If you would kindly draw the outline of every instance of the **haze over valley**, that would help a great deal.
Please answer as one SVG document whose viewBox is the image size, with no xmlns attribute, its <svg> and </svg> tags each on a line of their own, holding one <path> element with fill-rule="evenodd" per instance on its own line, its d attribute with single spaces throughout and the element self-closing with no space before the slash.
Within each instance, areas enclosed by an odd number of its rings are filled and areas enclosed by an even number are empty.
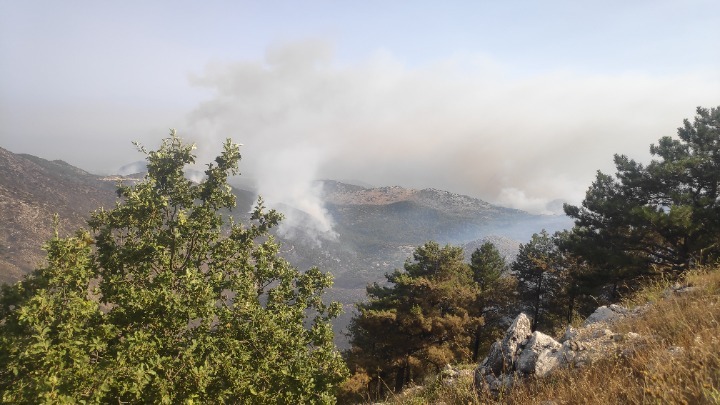
<svg viewBox="0 0 720 405">
<path fill-rule="evenodd" d="M 303 210 L 306 205 L 277 204 L 276 208 L 286 216 L 276 234 L 282 244 L 281 254 L 294 265 L 305 270 L 315 266 L 334 275 L 335 282 L 327 297 L 344 303 L 345 313 L 337 323 L 337 332 L 342 331 L 353 313 L 353 304 L 363 299 L 366 285 L 376 282 L 383 282 L 385 274 L 401 267 L 416 247 L 430 240 L 464 246 L 468 255 L 484 241 L 492 241 L 509 261 L 514 257 L 521 242 L 526 242 L 533 233 L 545 228 L 550 232 L 571 227 L 571 220 L 565 216 L 539 215 L 494 205 L 474 198 L 435 189 L 418 190 L 396 186 L 382 187 L 366 187 L 330 180 L 312 182 L 319 198 L 309 208 L 319 207 L 321 215 Z M 52 235 L 52 215 L 59 213 L 60 232 L 67 235 L 82 227 L 91 212 L 102 207 L 114 207 L 116 183 L 120 181 L 130 184 L 143 177 L 142 173 L 108 176 L 94 175 L 59 160 L 53 161 L 30 155 L 19 155 L 0 148 L 0 198 L 2 202 L 0 234 L 0 281 L 10 283 L 18 281 L 22 276 L 43 265 L 45 255 L 40 246 Z M 238 204 L 233 213 L 237 220 L 247 222 L 250 218 L 249 214 L 257 198 L 257 191 L 236 187 L 234 191 Z M 339 343 L 344 343 L 343 334 L 337 333 Z M 191 172 L 189 177 L 200 176 Z M 234 183 L 242 184 L 238 177 Z"/>
</svg>

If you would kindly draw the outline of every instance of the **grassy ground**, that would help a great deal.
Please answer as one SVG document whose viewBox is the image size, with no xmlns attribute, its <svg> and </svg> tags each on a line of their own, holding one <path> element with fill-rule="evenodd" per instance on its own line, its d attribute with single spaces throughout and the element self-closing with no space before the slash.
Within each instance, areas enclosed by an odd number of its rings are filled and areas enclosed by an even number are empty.
<svg viewBox="0 0 720 405">
<path fill-rule="evenodd" d="M 500 399 L 477 395 L 473 387 L 472 374 L 467 373 L 450 385 L 437 379 L 428 381 L 425 385 L 390 399 L 389 404 L 484 404 L 491 403 L 514 404 L 612 404 L 617 403 L 646 404 L 720 404 L 720 269 L 695 271 L 686 276 L 682 283 L 694 286 L 694 290 L 680 294 L 667 294 L 668 283 L 658 283 L 646 288 L 624 303 L 628 308 L 652 302 L 651 308 L 640 316 L 622 320 L 611 328 L 618 333 L 634 332 L 643 336 L 624 345 L 623 350 L 608 358 L 583 369 L 562 370 L 542 379 L 528 378 Z M 460 368 L 474 368 L 474 365 L 465 365 Z"/>
</svg>

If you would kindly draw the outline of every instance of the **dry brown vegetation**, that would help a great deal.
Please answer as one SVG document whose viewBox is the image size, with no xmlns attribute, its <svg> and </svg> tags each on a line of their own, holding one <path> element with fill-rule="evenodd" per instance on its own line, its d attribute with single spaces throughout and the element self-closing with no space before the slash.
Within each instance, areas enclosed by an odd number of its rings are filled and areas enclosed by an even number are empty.
<svg viewBox="0 0 720 405">
<path fill-rule="evenodd" d="M 469 372 L 453 384 L 444 383 L 436 379 L 408 394 L 397 396 L 389 401 L 394 404 L 482 404 L 491 403 L 514 404 L 609 404 L 619 403 L 644 404 L 720 404 L 720 269 L 703 269 L 688 273 L 680 282 L 697 288 L 681 294 L 667 293 L 669 282 L 652 284 L 624 302 L 627 307 L 649 304 L 651 308 L 638 317 L 624 319 L 613 325 L 613 330 L 620 333 L 634 332 L 640 334 L 642 338 L 628 342 L 617 353 L 586 368 L 562 370 L 542 379 L 529 378 L 499 399 L 476 395 L 472 385 L 472 376 Z"/>
</svg>

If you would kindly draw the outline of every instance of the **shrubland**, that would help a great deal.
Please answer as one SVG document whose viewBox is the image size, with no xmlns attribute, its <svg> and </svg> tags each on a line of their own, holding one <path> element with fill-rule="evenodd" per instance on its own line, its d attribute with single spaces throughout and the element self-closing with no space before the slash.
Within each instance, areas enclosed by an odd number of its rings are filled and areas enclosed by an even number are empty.
<svg viewBox="0 0 720 405">
<path fill-rule="evenodd" d="M 678 404 L 715 404 L 720 402 L 720 352 L 716 349 L 720 343 L 720 267 L 704 267 L 687 272 L 678 279 L 653 282 L 623 300 L 622 304 L 629 308 L 642 305 L 649 308 L 640 315 L 623 319 L 612 325 L 614 331 L 620 333 L 635 332 L 641 337 L 625 343 L 620 350 L 584 368 L 565 368 L 542 378 L 527 377 L 519 384 L 499 397 L 486 393 L 478 393 L 473 385 L 473 374 L 469 372 L 451 382 L 439 375 L 430 376 L 418 387 L 388 398 L 387 404 L 431 404 L 435 403 L 454 404 L 549 404 L 669 403 Z M 691 287 L 681 294 L 672 293 L 672 286 L 679 284 Z M 459 365 L 460 370 L 473 370 L 477 364 Z"/>
</svg>

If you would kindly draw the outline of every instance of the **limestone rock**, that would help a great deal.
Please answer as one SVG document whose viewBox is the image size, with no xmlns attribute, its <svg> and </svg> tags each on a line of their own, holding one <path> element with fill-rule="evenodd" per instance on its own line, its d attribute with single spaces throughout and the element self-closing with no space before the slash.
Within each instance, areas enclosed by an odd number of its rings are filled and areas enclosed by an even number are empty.
<svg viewBox="0 0 720 405">
<path fill-rule="evenodd" d="M 516 318 L 508 329 L 501 345 L 504 364 L 504 370 L 509 370 L 513 369 L 518 355 L 518 349 L 531 335 L 531 319 L 524 313 L 520 313 Z"/>
<path fill-rule="evenodd" d="M 498 375 L 503 372 L 503 361 L 502 346 L 501 342 L 497 341 L 492 344 L 487 356 L 483 361 L 480 366 L 484 371 L 488 371 L 495 375 Z"/>
<path fill-rule="evenodd" d="M 595 323 L 608 323 L 624 317 L 628 314 L 628 310 L 621 306 L 614 304 L 607 306 L 602 306 L 596 309 L 584 322 L 583 326 L 588 326 Z"/>
<path fill-rule="evenodd" d="M 676 283 L 664 291 L 663 296 L 665 299 L 673 295 L 680 295 L 690 293 L 698 290 L 698 287 L 688 284 L 684 284 Z"/>
<path fill-rule="evenodd" d="M 516 370 L 524 374 L 534 374 L 540 377 L 544 376 L 552 371 L 559 366 L 564 363 L 564 346 L 551 337 L 540 332 L 535 331 L 524 347 L 517 360 Z"/>
<path fill-rule="evenodd" d="M 511 386 L 514 379 L 512 376 L 521 347 L 531 335 L 531 322 L 529 317 L 525 313 L 521 313 L 515 319 L 507 330 L 505 336 L 502 341 L 493 343 L 488 354 L 476 370 L 475 375 L 475 383 L 477 387 L 484 387 L 496 394 Z"/>
<path fill-rule="evenodd" d="M 492 345 L 488 354 L 475 370 L 475 383 L 478 390 L 487 390 L 496 397 L 506 390 L 511 388 L 519 378 L 531 375 L 543 377 L 562 367 L 577 368 L 587 366 L 607 356 L 621 354 L 624 346 L 628 341 L 642 338 L 636 333 L 619 334 L 612 331 L 614 321 L 639 314 L 647 310 L 648 306 L 630 310 L 618 305 L 601 306 L 586 319 L 582 327 L 578 328 L 568 327 L 560 342 L 538 331 L 531 333 L 531 319 L 523 312 L 515 318 L 502 340 L 496 342 Z M 676 349 L 670 351 L 674 354 L 681 351 Z"/>
<path fill-rule="evenodd" d="M 564 334 L 560 342 L 564 342 L 569 341 L 574 338 L 577 334 L 578 333 L 576 329 L 572 326 L 568 326 L 566 329 Z"/>
</svg>

